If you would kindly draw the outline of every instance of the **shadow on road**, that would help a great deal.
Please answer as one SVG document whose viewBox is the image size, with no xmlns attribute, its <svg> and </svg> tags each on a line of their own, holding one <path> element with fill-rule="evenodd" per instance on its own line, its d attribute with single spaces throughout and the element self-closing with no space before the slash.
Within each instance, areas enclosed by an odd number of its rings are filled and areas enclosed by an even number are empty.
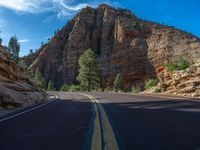
<svg viewBox="0 0 200 150">
<path fill-rule="evenodd" d="M 56 100 L 44 107 L 35 110 L 28 113 L 11 119 L 0 123 L 0 150 L 11 150 L 15 149 L 24 150 L 65 150 L 67 149 L 72 150 L 76 150 L 83 149 L 86 143 L 89 132 L 89 125 L 91 117 L 91 102 L 87 99 L 76 100 L 72 100 L 68 99 L 69 100 Z"/>
<path fill-rule="evenodd" d="M 115 129 L 115 132 L 118 136 L 125 150 L 126 149 L 149 150 L 196 150 L 200 149 L 200 102 L 195 101 L 165 100 L 158 101 L 160 100 L 152 101 L 145 101 L 112 103 L 108 103 L 104 104 L 104 108 L 105 108 Z"/>
</svg>

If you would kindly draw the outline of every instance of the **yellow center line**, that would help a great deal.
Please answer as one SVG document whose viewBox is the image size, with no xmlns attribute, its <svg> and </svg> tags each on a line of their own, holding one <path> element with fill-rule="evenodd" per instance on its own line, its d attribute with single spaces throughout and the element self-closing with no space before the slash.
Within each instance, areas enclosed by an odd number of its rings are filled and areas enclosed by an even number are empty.
<svg viewBox="0 0 200 150">
<path fill-rule="evenodd" d="M 109 120 L 106 113 L 99 100 L 98 100 L 94 97 L 90 95 L 81 93 L 73 93 L 76 94 L 82 95 L 87 97 L 93 102 L 94 106 L 94 110 L 96 114 L 94 121 L 94 130 L 92 138 L 91 150 L 103 150 L 101 149 L 110 150 L 119 150 L 119 147 L 113 130 Z M 102 123 L 102 127 L 100 123 L 100 121 Z M 102 137 L 103 139 L 103 144 L 102 141 Z"/>
</svg>

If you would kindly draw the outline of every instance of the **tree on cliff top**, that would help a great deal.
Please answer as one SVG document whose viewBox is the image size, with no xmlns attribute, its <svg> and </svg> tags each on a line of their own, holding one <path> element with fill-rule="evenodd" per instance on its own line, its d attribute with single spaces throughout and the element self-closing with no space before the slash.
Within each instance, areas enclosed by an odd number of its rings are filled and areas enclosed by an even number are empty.
<svg viewBox="0 0 200 150">
<path fill-rule="evenodd" d="M 80 82 L 83 89 L 89 91 L 97 89 L 100 87 L 100 68 L 99 63 L 94 52 L 90 49 L 89 49 L 84 52 L 84 54 L 80 57 L 79 62 L 80 67 L 79 72 L 79 74 L 77 78 Z"/>
<path fill-rule="evenodd" d="M 0 45 L 2 45 L 2 38 L 0 38 Z M 1 30 L 0 32 L 1 34 Z"/>
<path fill-rule="evenodd" d="M 123 80 L 123 76 L 122 73 L 118 73 L 116 76 L 116 78 L 114 82 L 114 88 L 115 92 L 119 92 L 117 91 L 122 90 L 122 88 L 123 82 L 122 84 Z"/>
<path fill-rule="evenodd" d="M 10 39 L 8 46 L 8 49 L 11 54 L 12 58 L 16 61 L 18 62 L 19 60 L 20 44 L 19 45 L 18 40 L 16 36 L 12 36 Z"/>
</svg>

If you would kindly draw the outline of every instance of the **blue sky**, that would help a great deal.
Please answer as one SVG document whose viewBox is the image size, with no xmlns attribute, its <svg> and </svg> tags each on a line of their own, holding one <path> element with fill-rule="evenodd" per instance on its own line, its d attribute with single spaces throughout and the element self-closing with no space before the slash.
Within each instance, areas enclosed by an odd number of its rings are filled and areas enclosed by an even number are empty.
<svg viewBox="0 0 200 150">
<path fill-rule="evenodd" d="M 107 0 L 103 1 L 99 0 L 0 0 L 0 31 L 3 31 L 0 35 L 4 42 L 2 43 L 5 45 L 8 43 L 9 37 L 16 34 L 21 44 L 21 50 L 20 55 L 22 56 L 29 53 L 29 49 L 35 49 L 39 48 L 42 42 L 46 42 L 48 38 L 52 36 L 55 30 L 63 27 L 69 19 L 73 17 L 80 9 L 88 5 L 94 7 L 102 3 L 106 3 L 116 7 L 121 7 L 129 9 L 136 15 L 141 18 L 152 21 L 165 24 L 176 27 L 183 30 L 190 32 L 200 38 L 200 0 Z"/>
</svg>

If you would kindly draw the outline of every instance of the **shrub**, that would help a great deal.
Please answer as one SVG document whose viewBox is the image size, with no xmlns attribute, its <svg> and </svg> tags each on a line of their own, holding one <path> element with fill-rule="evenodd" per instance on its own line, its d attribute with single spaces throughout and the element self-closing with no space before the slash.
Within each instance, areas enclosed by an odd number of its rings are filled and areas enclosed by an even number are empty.
<svg viewBox="0 0 200 150">
<path fill-rule="evenodd" d="M 184 59 L 181 57 L 177 57 L 177 59 L 175 63 L 167 64 L 164 66 L 168 69 L 167 70 L 172 72 L 177 71 L 184 70 L 188 68 L 193 64 L 194 64 L 194 62 L 190 62 L 185 59 Z"/>
<path fill-rule="evenodd" d="M 149 79 L 145 84 L 146 89 L 148 89 L 157 85 L 158 81 L 157 79 Z"/>
<path fill-rule="evenodd" d="M 161 91 L 161 89 L 159 88 L 157 88 L 153 91 L 156 93 L 160 93 Z"/>
<path fill-rule="evenodd" d="M 133 88 L 132 86 L 132 93 L 139 93 L 141 91 L 139 87 L 138 86 L 134 86 Z"/>
<path fill-rule="evenodd" d="M 116 76 L 114 83 L 113 89 L 114 87 L 115 92 L 119 92 L 117 91 L 122 90 L 123 82 L 123 74 L 122 73 L 118 73 Z"/>
<path fill-rule="evenodd" d="M 49 81 L 47 89 L 50 91 L 54 90 L 54 85 L 52 81 Z"/>
<path fill-rule="evenodd" d="M 37 68 L 35 75 L 34 80 L 39 88 L 44 89 L 45 89 L 45 81 L 42 75 L 38 69 Z"/>
<path fill-rule="evenodd" d="M 64 84 L 60 89 L 60 91 L 73 92 L 77 92 L 82 90 L 81 86 L 79 85 L 70 85 Z"/>
<path fill-rule="evenodd" d="M 114 89 L 110 86 L 108 86 L 103 90 L 106 92 L 112 92 L 113 90 Z"/>
</svg>

